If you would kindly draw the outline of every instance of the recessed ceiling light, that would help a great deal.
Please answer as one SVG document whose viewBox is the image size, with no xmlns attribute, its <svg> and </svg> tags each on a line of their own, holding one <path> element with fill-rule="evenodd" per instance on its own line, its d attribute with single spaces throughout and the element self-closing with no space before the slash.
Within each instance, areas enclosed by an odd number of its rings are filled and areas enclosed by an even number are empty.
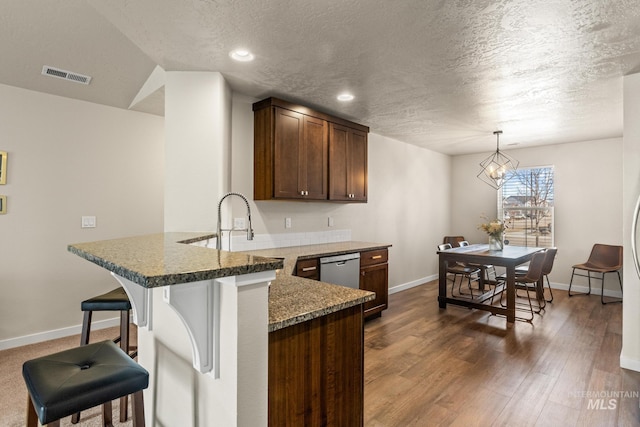
<svg viewBox="0 0 640 427">
<path fill-rule="evenodd" d="M 354 97 L 352 94 L 348 93 L 343 93 L 339 95 L 338 94 L 337 99 L 340 101 L 350 101 L 354 99 Z"/>
<path fill-rule="evenodd" d="M 246 62 L 252 61 L 254 59 L 254 55 L 249 51 L 245 49 L 236 49 L 232 51 L 229 54 L 231 58 L 237 61 Z"/>
</svg>

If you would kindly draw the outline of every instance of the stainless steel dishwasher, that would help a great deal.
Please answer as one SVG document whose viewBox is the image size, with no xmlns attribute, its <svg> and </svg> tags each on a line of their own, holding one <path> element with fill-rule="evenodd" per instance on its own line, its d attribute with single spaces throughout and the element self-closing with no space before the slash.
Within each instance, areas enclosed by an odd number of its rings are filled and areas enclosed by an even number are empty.
<svg viewBox="0 0 640 427">
<path fill-rule="evenodd" d="M 320 258 L 320 281 L 330 283 L 336 284 L 353 288 L 359 288 L 360 253 L 351 253 L 349 254 Z"/>
</svg>

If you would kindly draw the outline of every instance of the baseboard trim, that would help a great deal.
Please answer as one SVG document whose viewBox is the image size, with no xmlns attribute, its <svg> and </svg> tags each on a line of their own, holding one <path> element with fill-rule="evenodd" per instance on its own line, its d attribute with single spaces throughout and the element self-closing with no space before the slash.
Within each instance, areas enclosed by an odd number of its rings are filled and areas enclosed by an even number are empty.
<svg viewBox="0 0 640 427">
<path fill-rule="evenodd" d="M 640 360 L 627 358 L 625 357 L 621 354 L 620 357 L 620 367 L 626 369 L 635 371 L 640 372 Z"/>
<path fill-rule="evenodd" d="M 414 287 L 419 286 L 438 279 L 438 275 L 434 274 L 426 277 L 402 284 L 394 286 L 389 288 L 389 294 L 400 292 Z M 622 292 L 604 288 L 604 296 L 615 298 L 623 298 Z M 554 290 L 561 290 L 568 291 L 569 284 L 551 282 L 551 288 Z M 588 286 L 574 285 L 572 287 L 572 292 L 581 293 L 588 293 Z M 600 288 L 592 286 L 591 292 L 593 295 L 600 296 Z"/>
<path fill-rule="evenodd" d="M 617 298 L 623 298 L 623 295 L 621 291 L 615 291 L 605 288 L 604 291 L 604 296 L 608 297 Z M 581 293 L 587 293 L 589 290 L 588 286 L 576 285 L 572 285 L 572 293 L 575 291 L 576 294 Z M 568 291 L 570 285 L 561 283 L 556 283 L 552 282 L 551 285 L 552 289 L 556 290 L 555 289 Z M 597 296 L 601 295 L 601 288 L 592 285 L 591 290 L 591 294 Z"/>
<path fill-rule="evenodd" d="M 0 340 L 0 351 L 8 349 L 65 337 L 81 333 L 81 324 L 69 327 L 3 340 Z M 435 274 L 395 286 L 389 288 L 389 294 L 392 294 L 420 286 L 438 279 L 438 275 Z M 119 325 L 119 318 L 113 318 L 104 320 L 92 322 L 91 330 L 97 330 L 117 326 Z M 621 356 L 621 367 L 637 371 L 640 371 L 640 361 L 626 359 Z M 615 298 L 622 298 L 622 292 L 605 289 L 604 296 Z M 551 287 L 555 290 L 568 290 L 569 284 L 551 283 Z M 588 292 L 588 286 L 577 286 L 573 285 L 571 290 L 577 293 L 584 293 Z M 592 286 L 592 295 L 600 295 L 600 289 Z"/>
<path fill-rule="evenodd" d="M 41 343 L 42 342 L 79 334 L 81 333 L 82 325 L 76 325 L 74 326 L 68 327 L 24 336 L 12 338 L 0 341 L 0 350 L 4 350 L 31 344 Z M 120 322 L 119 316 L 116 318 L 91 322 L 91 331 L 119 326 Z"/>
<path fill-rule="evenodd" d="M 393 294 L 399 292 L 415 287 L 423 285 L 434 280 L 438 280 L 438 276 L 436 273 L 435 275 L 427 276 L 426 277 L 409 282 L 391 287 L 389 289 L 389 294 Z"/>
</svg>

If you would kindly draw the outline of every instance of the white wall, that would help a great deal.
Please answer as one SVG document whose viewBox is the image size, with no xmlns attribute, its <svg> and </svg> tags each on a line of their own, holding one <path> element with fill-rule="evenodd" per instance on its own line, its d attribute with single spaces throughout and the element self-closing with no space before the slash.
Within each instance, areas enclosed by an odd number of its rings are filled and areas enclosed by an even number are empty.
<svg viewBox="0 0 640 427">
<path fill-rule="evenodd" d="M 352 203 L 260 201 L 251 201 L 255 233 L 278 233 L 343 229 L 351 229 L 353 240 L 393 244 L 390 250 L 390 287 L 405 285 L 437 274 L 436 246 L 449 226 L 450 178 L 450 157 L 372 133 L 369 134 L 368 161 L 368 204 Z M 232 112 L 232 190 L 242 192 L 252 200 L 253 190 L 253 118 L 252 103 L 259 100 L 234 94 Z M 245 208 L 236 202 L 234 206 L 234 216 L 243 216 Z M 292 229 L 284 229 L 284 217 L 292 217 Z M 328 228 L 328 216 L 334 217 L 334 227 Z"/>
<path fill-rule="evenodd" d="M 7 195 L 8 213 L 0 216 L 0 283 L 3 291 L 0 300 L 0 348 L 21 343 L 9 339 L 81 324 L 80 301 L 110 290 L 118 286 L 106 271 L 66 251 L 69 243 L 98 240 L 163 231 L 163 119 L 159 117 L 0 85 L 0 150 L 8 152 L 8 183 L 0 187 L 0 194 Z M 97 216 L 97 229 L 80 228 L 82 215 Z"/>
<path fill-rule="evenodd" d="M 558 253 L 550 279 L 555 283 L 569 285 L 572 265 L 586 261 L 594 243 L 622 245 L 622 138 L 612 139 L 527 148 L 507 151 L 509 155 L 520 161 L 520 167 L 554 166 L 555 204 L 555 244 L 558 248 Z M 463 235 L 472 242 L 483 242 L 487 240 L 486 234 L 476 228 L 483 220 L 479 217 L 482 213 L 495 218 L 497 210 L 496 191 L 478 179 L 479 164 L 489 153 L 477 155 L 455 156 L 452 161 L 452 209 L 451 234 Z M 615 275 L 608 275 L 604 288 L 619 293 L 619 284 Z M 592 281 L 598 292 L 600 288 L 600 281 Z M 586 286 L 586 279 L 581 283 Z"/>
<path fill-rule="evenodd" d="M 632 230 L 632 219 L 636 201 L 640 194 L 640 120 L 640 73 L 624 77 L 624 136 L 623 141 L 624 167 L 624 193 L 623 197 L 624 239 L 624 264 L 628 267 L 624 268 L 624 276 L 625 290 L 623 306 L 623 345 L 620 359 L 622 367 L 640 371 L 640 311 L 638 307 L 640 303 L 640 280 L 635 270 L 631 247 L 631 234 L 639 230 Z"/>
<path fill-rule="evenodd" d="M 165 231 L 211 231 L 216 229 L 217 203 L 229 186 L 230 153 L 230 126 L 231 92 L 221 74 L 216 72 L 174 72 L 166 72 L 165 105 L 165 148 L 167 161 L 165 165 L 165 186 L 164 223 Z"/>
<path fill-rule="evenodd" d="M 0 85 L 0 109 L 3 119 L 3 139 L 0 150 L 9 151 L 8 184 L 0 187 L 0 193 L 8 196 L 8 214 L 0 217 L 0 257 L 1 261 L 0 282 L 8 296 L 0 300 L 0 348 L 76 333 L 81 322 L 80 301 L 112 289 L 116 284 L 105 270 L 67 252 L 68 243 L 116 238 L 163 231 L 164 153 L 165 122 L 163 118 Z M 230 187 L 247 195 L 253 208 L 255 233 L 275 233 L 351 229 L 353 239 L 393 244 L 390 253 L 390 287 L 421 283 L 437 273 L 435 246 L 449 229 L 450 177 L 450 157 L 371 133 L 369 140 L 369 203 L 360 204 L 253 201 L 253 115 L 251 104 L 257 100 L 234 94 L 232 114 Z M 218 198 L 217 189 L 211 188 L 206 217 L 194 217 L 190 229 L 214 230 L 215 218 L 212 213 Z M 80 229 L 81 215 L 96 215 L 98 224 L 96 229 Z M 234 214 L 223 215 L 227 223 L 234 216 L 244 216 L 244 204 L 232 199 Z M 284 230 L 284 216 L 293 217 L 293 228 Z M 327 216 L 334 217 L 334 228 L 327 227 Z M 111 318 L 107 313 L 96 313 L 96 319 Z"/>
</svg>

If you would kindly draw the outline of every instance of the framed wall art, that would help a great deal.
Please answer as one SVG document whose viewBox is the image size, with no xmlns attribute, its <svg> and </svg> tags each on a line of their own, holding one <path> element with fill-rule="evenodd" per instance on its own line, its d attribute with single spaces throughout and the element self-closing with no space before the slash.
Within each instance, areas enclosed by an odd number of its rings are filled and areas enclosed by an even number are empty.
<svg viewBox="0 0 640 427">
<path fill-rule="evenodd" d="M 7 152 L 5 151 L 0 151 L 0 184 L 6 184 L 7 166 Z"/>
<path fill-rule="evenodd" d="M 6 200 L 6 196 L 2 195 L 0 195 L 0 214 L 6 214 L 7 205 Z"/>
</svg>

